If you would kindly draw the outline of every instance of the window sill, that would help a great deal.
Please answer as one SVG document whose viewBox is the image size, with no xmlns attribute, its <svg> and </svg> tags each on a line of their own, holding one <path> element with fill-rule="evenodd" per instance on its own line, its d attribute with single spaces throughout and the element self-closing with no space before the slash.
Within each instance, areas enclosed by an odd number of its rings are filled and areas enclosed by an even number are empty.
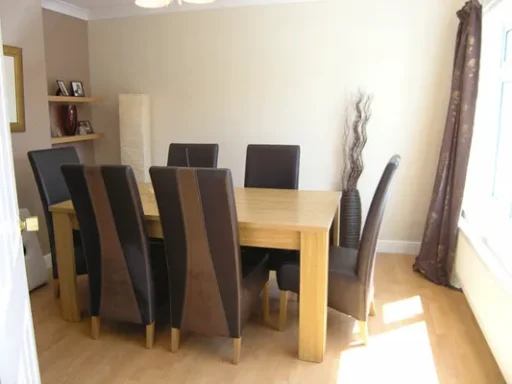
<svg viewBox="0 0 512 384">
<path fill-rule="evenodd" d="M 460 231 L 472 245 L 486 269 L 491 272 L 507 291 L 512 294 L 512 271 L 508 271 L 498 255 L 492 250 L 488 246 L 478 234 L 476 230 L 465 219 L 461 218 L 459 221 L 459 227 Z"/>
</svg>

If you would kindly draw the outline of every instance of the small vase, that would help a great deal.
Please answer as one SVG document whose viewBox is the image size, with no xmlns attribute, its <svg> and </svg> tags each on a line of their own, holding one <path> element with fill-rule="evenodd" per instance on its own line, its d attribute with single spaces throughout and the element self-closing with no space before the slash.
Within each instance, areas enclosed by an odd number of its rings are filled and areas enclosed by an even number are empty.
<svg viewBox="0 0 512 384">
<path fill-rule="evenodd" d="M 340 215 L 340 246 L 347 248 L 358 249 L 360 244 L 361 224 L 361 201 L 359 191 L 357 190 L 346 190 L 342 192 Z"/>
<path fill-rule="evenodd" d="M 62 129 L 65 135 L 70 136 L 75 135 L 78 124 L 77 109 L 76 105 L 62 105 L 61 108 L 61 119 Z"/>
</svg>

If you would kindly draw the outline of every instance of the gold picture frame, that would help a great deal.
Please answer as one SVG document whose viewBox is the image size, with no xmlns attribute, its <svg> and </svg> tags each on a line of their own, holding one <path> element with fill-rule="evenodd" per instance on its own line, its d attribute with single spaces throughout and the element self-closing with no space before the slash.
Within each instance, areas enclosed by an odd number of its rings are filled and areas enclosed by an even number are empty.
<svg viewBox="0 0 512 384">
<path fill-rule="evenodd" d="M 24 95 L 23 67 L 22 54 L 22 49 L 17 47 L 3 45 L 4 63 L 6 78 L 7 92 L 9 111 L 12 111 L 9 115 L 11 132 L 22 132 L 26 131 L 25 122 Z M 12 61 L 7 60 L 6 58 L 12 58 Z M 15 115 L 15 118 L 11 117 L 11 114 Z"/>
</svg>

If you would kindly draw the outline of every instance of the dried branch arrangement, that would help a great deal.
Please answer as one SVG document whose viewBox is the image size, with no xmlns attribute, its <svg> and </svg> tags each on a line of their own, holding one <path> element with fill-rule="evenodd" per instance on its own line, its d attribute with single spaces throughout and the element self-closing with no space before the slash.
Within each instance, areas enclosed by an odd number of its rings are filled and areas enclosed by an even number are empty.
<svg viewBox="0 0 512 384">
<path fill-rule="evenodd" d="M 371 105 L 372 107 L 373 96 L 360 90 L 346 109 L 343 136 L 343 154 L 342 177 L 342 184 L 343 190 L 349 191 L 357 189 L 357 183 L 364 169 L 364 164 L 362 156 L 362 152 L 367 142 L 367 126 L 372 114 Z"/>
</svg>

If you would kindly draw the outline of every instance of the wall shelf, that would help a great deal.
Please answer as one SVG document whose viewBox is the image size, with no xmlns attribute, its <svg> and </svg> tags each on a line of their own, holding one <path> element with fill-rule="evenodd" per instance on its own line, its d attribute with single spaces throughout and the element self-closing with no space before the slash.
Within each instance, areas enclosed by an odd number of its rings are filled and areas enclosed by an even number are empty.
<svg viewBox="0 0 512 384">
<path fill-rule="evenodd" d="M 101 98 L 97 97 L 83 97 L 61 96 L 53 96 L 49 95 L 48 98 L 48 102 L 53 103 L 71 104 L 84 103 L 95 103 L 100 102 L 103 100 Z"/>
<path fill-rule="evenodd" d="M 58 137 L 52 138 L 51 141 L 52 145 L 55 145 L 68 143 L 72 143 L 84 141 L 88 141 L 95 140 L 99 139 L 103 137 L 103 133 L 92 133 L 94 134 L 82 135 L 68 136 Z"/>
</svg>

